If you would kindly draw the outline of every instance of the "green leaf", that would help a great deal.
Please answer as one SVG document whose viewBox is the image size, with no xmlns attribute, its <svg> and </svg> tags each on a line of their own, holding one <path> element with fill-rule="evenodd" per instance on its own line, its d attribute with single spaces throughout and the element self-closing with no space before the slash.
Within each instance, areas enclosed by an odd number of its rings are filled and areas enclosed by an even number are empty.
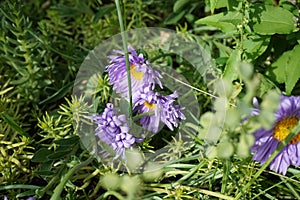
<svg viewBox="0 0 300 200">
<path fill-rule="evenodd" d="M 187 5 L 188 4 L 190 3 L 190 0 L 177 0 L 174 5 L 173 8 L 173 12 L 179 12 L 183 10 Z"/>
<path fill-rule="evenodd" d="M 41 176 L 50 176 L 56 174 L 52 171 L 38 171 L 35 173 Z"/>
<path fill-rule="evenodd" d="M 38 104 L 45 104 L 49 103 L 54 102 L 64 97 L 71 89 L 74 84 L 74 82 L 71 82 L 69 83 L 60 89 L 52 95 L 46 99 L 45 99 Z"/>
<path fill-rule="evenodd" d="M 185 15 L 186 11 L 184 10 L 179 12 L 174 12 L 167 16 L 167 17 L 164 22 L 165 25 L 175 24 Z"/>
<path fill-rule="evenodd" d="M 244 3 L 243 2 L 239 0 L 227 0 L 227 7 L 228 11 L 231 11 L 236 10 L 236 9 L 239 5 L 240 4 Z"/>
<path fill-rule="evenodd" d="M 0 191 L 3 190 L 19 189 L 33 189 L 33 190 L 41 188 L 41 186 L 31 185 L 25 184 L 27 185 L 23 184 L 17 184 L 13 185 L 10 185 L 0 186 Z"/>
<path fill-rule="evenodd" d="M 100 7 L 100 9 L 99 10 L 94 17 L 93 23 L 97 23 L 99 20 L 100 19 L 106 15 L 106 14 L 110 14 L 115 8 L 115 5 L 109 5 L 105 6 Z"/>
<path fill-rule="evenodd" d="M 214 14 L 214 9 L 215 11 L 216 5 L 218 0 L 210 0 L 210 5 L 211 13 Z"/>
<path fill-rule="evenodd" d="M 218 59 L 217 57 L 218 60 L 220 57 L 227 57 L 225 62 L 225 64 L 228 58 L 231 54 L 233 50 L 234 49 L 232 49 L 224 44 L 220 42 L 216 41 L 213 41 L 214 45 L 216 46 L 218 50 L 220 55 Z"/>
<path fill-rule="evenodd" d="M 237 65 L 240 63 L 241 59 L 241 51 L 239 50 L 234 50 L 228 59 L 226 65 L 223 75 L 223 78 L 231 81 L 235 80 L 238 77 L 237 72 Z"/>
<path fill-rule="evenodd" d="M 34 162 L 46 162 L 50 160 L 46 157 L 53 152 L 51 152 L 51 151 L 45 148 L 41 148 L 43 149 L 39 149 L 34 155 L 31 161 Z"/>
<path fill-rule="evenodd" d="M 244 40 L 243 39 L 243 43 L 244 55 L 245 55 L 247 60 L 252 61 L 253 61 L 260 56 L 265 52 L 270 42 L 270 36 L 267 36 L 253 35 Z"/>
<path fill-rule="evenodd" d="M 250 14 L 250 19 L 252 19 L 253 25 L 253 30 L 257 33 L 264 35 L 283 34 L 287 34 L 291 33 L 295 29 L 295 25 L 296 23 L 293 18 L 294 17 L 292 13 L 280 7 L 276 7 L 269 5 L 256 5 L 251 9 L 255 10 Z"/>
<path fill-rule="evenodd" d="M 206 24 L 220 29 L 221 30 L 226 33 L 230 33 L 235 31 L 237 30 L 236 26 L 242 21 L 242 15 L 240 12 L 234 11 L 233 12 L 229 12 L 225 14 L 223 13 L 215 14 L 217 15 L 208 16 L 204 18 L 200 19 L 195 22 L 197 24 Z"/>
<path fill-rule="evenodd" d="M 282 1 L 280 4 L 281 7 L 289 11 L 295 15 L 293 16 L 299 17 L 299 13 L 298 8 L 295 3 L 294 5 L 292 2 L 286 1 Z"/>
<path fill-rule="evenodd" d="M 42 162 L 40 166 L 40 170 L 38 171 L 51 171 L 53 163 L 53 162 L 54 161 L 50 160 L 46 162 Z"/>
<path fill-rule="evenodd" d="M 257 95 L 258 97 L 262 97 L 265 93 L 266 95 L 266 92 L 274 88 L 275 86 L 275 84 L 270 81 L 267 77 L 262 74 L 258 73 L 257 75 L 258 75 L 260 82 L 260 87 L 258 88 Z"/>
<path fill-rule="evenodd" d="M 20 194 L 16 195 L 16 198 L 28 197 L 29 196 L 33 196 L 37 193 L 35 193 L 36 189 L 32 189 L 30 190 L 29 190 L 25 192 L 19 193 Z"/>
<path fill-rule="evenodd" d="M 30 135 L 23 130 L 14 120 L 13 118 L 6 113 L 4 112 L 3 111 L 0 115 L 3 120 L 14 130 L 21 134 L 21 135 L 26 137 L 29 138 L 30 138 Z"/>
<path fill-rule="evenodd" d="M 227 7 L 228 3 L 228 0 L 210 0 L 210 5 L 211 13 L 214 13 L 214 10 L 220 8 Z"/>
<path fill-rule="evenodd" d="M 79 140 L 79 137 L 77 136 L 73 136 L 73 137 L 61 139 L 59 140 L 55 140 L 54 143 L 62 146 L 71 146 L 77 144 Z"/>
<path fill-rule="evenodd" d="M 56 160 L 66 157 L 71 151 L 72 150 L 68 149 L 65 151 L 61 151 L 53 153 L 47 156 L 48 159 L 52 160 Z"/>
<path fill-rule="evenodd" d="M 277 61 L 272 64 L 272 68 L 273 70 L 268 74 L 274 74 L 276 79 L 279 83 L 285 83 L 285 88 L 287 96 L 288 95 L 290 95 L 297 81 L 299 80 L 300 76 L 300 69 L 299 65 L 300 61 L 300 45 L 296 45 L 292 50 L 286 52 L 280 57 L 279 57 Z"/>
</svg>

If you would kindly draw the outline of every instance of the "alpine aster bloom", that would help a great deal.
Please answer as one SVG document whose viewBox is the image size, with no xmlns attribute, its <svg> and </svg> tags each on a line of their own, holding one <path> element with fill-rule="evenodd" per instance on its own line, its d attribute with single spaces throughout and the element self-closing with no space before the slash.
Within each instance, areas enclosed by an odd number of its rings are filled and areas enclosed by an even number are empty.
<svg viewBox="0 0 300 200">
<path fill-rule="evenodd" d="M 167 125 L 169 129 L 174 130 L 174 127 L 178 127 L 179 121 L 185 119 L 185 117 L 181 110 L 180 106 L 175 104 L 175 101 L 178 96 L 176 92 L 168 96 L 164 96 L 152 90 L 152 85 L 147 85 L 140 90 L 140 95 L 133 99 L 134 105 L 133 112 L 139 112 L 139 114 L 144 114 L 148 113 L 148 115 L 141 118 L 140 122 L 144 128 L 148 130 L 157 133 L 160 122 L 162 122 Z"/>
<path fill-rule="evenodd" d="M 146 84 L 152 84 L 154 89 L 156 82 L 162 89 L 162 85 L 160 80 L 161 76 L 158 71 L 155 70 L 151 67 L 149 62 L 144 58 L 143 54 L 138 54 L 131 46 L 128 47 L 131 79 L 132 95 L 135 96 L 138 91 Z M 113 90 L 123 95 L 123 97 L 127 98 L 129 97 L 128 82 L 126 67 L 126 61 L 124 52 L 119 50 L 112 51 L 118 55 L 111 55 L 107 57 L 110 59 L 109 65 L 106 67 L 106 71 L 108 72 L 110 80 L 110 84 L 113 85 Z"/>
<path fill-rule="evenodd" d="M 125 150 L 128 148 L 132 148 L 137 141 L 138 141 L 133 135 L 129 134 L 129 127 L 127 123 L 126 122 L 126 116 L 124 115 L 117 115 L 117 112 L 115 108 L 114 110 L 113 104 L 109 103 L 108 103 L 103 113 L 101 114 L 94 114 L 93 116 L 89 117 L 93 122 L 97 124 L 97 128 L 95 130 L 95 134 L 98 138 L 100 140 L 110 146 L 116 153 L 116 158 L 120 156 L 124 158 L 125 154 Z"/>
<path fill-rule="evenodd" d="M 255 154 L 252 159 L 263 164 L 264 164 L 271 154 L 275 151 L 278 146 L 288 135 L 291 131 L 297 124 L 300 118 L 300 96 L 283 96 L 282 94 L 279 107 L 276 111 L 275 114 L 276 121 L 272 128 L 267 130 L 263 128 L 257 130 L 254 134 L 255 138 L 255 142 L 250 151 Z M 300 132 L 291 140 L 291 142 L 284 147 L 273 160 L 270 165 L 270 169 L 276 172 L 282 173 L 285 176 L 287 169 L 290 165 L 294 165 L 297 168 L 300 164 Z M 259 113 L 256 109 L 254 115 L 258 115 Z"/>
</svg>

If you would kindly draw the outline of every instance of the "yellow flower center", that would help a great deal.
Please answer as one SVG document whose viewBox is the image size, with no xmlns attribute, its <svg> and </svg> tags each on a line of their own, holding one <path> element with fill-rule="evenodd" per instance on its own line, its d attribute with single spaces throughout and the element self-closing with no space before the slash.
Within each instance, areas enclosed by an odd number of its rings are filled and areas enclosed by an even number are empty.
<svg viewBox="0 0 300 200">
<path fill-rule="evenodd" d="M 139 81 L 142 80 L 144 74 L 142 73 L 144 72 L 139 72 L 135 70 L 136 66 L 135 65 L 131 65 L 130 68 L 131 74 L 135 79 Z"/>
<path fill-rule="evenodd" d="M 299 119 L 296 117 L 288 117 L 278 122 L 274 128 L 274 138 L 281 142 L 282 141 L 288 136 L 291 131 L 298 123 Z M 298 133 L 290 142 L 289 144 L 295 144 L 299 142 L 300 142 L 300 133 Z"/>
<path fill-rule="evenodd" d="M 155 108 L 156 104 L 152 104 L 147 101 L 144 103 L 145 106 L 151 110 L 154 108 Z"/>
</svg>

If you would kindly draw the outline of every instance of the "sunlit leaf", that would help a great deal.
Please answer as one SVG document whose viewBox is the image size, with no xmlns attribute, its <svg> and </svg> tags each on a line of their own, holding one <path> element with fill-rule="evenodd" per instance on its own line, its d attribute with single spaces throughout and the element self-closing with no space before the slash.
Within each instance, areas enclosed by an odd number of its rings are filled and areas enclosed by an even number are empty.
<svg viewBox="0 0 300 200">
<path fill-rule="evenodd" d="M 232 81 L 236 79 L 238 77 L 237 72 L 237 68 L 241 60 L 241 53 L 243 53 L 239 50 L 234 50 L 228 59 L 226 65 L 223 75 L 223 78 Z"/>
<path fill-rule="evenodd" d="M 285 83 L 285 88 L 287 95 L 290 95 L 297 81 L 299 80 L 300 76 L 300 69 L 299 65 L 300 61 L 300 45 L 297 45 L 291 50 L 284 53 L 277 61 L 272 64 L 272 66 L 271 70 L 269 70 L 270 75 L 274 74 L 276 79 L 279 83 Z"/>
<path fill-rule="evenodd" d="M 295 20 L 293 19 L 294 15 L 289 11 L 280 7 L 270 6 L 272 5 L 255 4 L 255 6 L 253 6 L 253 12 L 251 16 L 250 17 L 254 23 L 253 26 L 254 31 L 257 33 L 264 35 L 283 34 L 288 34 L 292 32 L 295 28 L 295 24 L 296 24 Z"/>
<path fill-rule="evenodd" d="M 240 12 L 234 11 L 236 12 L 221 13 L 203 18 L 196 21 L 195 23 L 198 24 L 205 24 L 218 28 L 224 32 L 226 33 L 230 33 L 237 30 L 236 26 L 241 22 L 242 18 L 242 14 Z"/>
</svg>

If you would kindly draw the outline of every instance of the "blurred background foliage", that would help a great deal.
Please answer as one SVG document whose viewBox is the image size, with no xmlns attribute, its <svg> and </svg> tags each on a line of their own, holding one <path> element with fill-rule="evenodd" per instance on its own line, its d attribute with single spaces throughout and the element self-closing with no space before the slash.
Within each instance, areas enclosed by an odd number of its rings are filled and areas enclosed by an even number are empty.
<svg viewBox="0 0 300 200">
<path fill-rule="evenodd" d="M 185 76 L 192 86 L 218 96 L 218 100 L 212 102 L 210 97 L 195 89 L 200 108 L 203 114 L 196 124 L 190 124 L 187 131 L 195 137 L 187 149 L 179 137 L 168 153 L 162 156 L 173 159 L 161 165 L 149 163 L 143 174 L 120 173 L 114 167 L 105 165 L 92 159 L 80 142 L 74 122 L 84 115 L 87 108 L 83 98 L 76 98 L 71 95 L 76 74 L 87 53 L 101 42 L 120 32 L 116 8 L 113 0 L 44 0 L 16 0 L 0 2 L 0 169 L 0 198 L 6 196 L 10 199 L 23 198 L 30 196 L 43 199 L 59 199 L 59 195 L 65 199 L 231 199 L 241 192 L 243 199 L 300 199 L 299 178 L 300 170 L 291 168 L 287 176 L 282 176 L 266 170 L 257 180 L 251 180 L 260 167 L 251 161 L 249 150 L 253 142 L 252 132 L 262 125 L 266 126 L 272 124 L 272 114 L 276 108 L 279 93 L 299 95 L 300 91 L 299 76 L 299 12 L 298 1 L 270 0 L 263 1 L 255 0 L 136 0 L 122 1 L 122 8 L 126 29 L 145 27 L 161 27 L 173 29 L 188 36 L 193 41 L 200 44 L 211 54 L 216 66 L 220 80 L 209 83 L 214 86 L 210 91 L 201 77 L 187 61 L 177 56 L 164 56 L 172 67 Z M 95 75 L 89 85 L 100 98 L 101 107 L 110 99 L 110 91 L 107 77 Z M 255 118 L 241 124 L 242 120 L 249 114 L 254 95 L 265 105 L 265 118 Z M 250 180 L 254 181 L 250 189 L 242 187 Z"/>
</svg>

